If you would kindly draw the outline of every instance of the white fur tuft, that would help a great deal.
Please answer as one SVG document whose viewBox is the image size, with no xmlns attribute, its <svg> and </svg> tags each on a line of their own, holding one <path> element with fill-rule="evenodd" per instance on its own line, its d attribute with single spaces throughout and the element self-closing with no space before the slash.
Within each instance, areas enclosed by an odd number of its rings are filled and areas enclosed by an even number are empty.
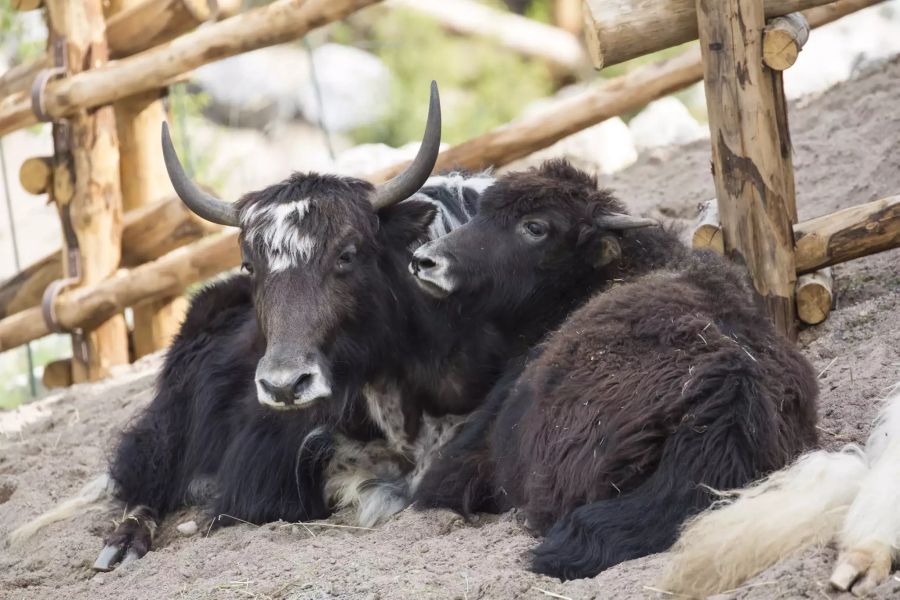
<svg viewBox="0 0 900 600">
<path fill-rule="evenodd" d="M 803 456 L 791 466 L 743 490 L 736 491 L 734 500 L 724 501 L 688 522 L 672 551 L 672 556 L 660 584 L 665 591 L 696 597 L 703 597 L 729 590 L 788 555 L 811 545 L 827 543 L 838 531 L 866 473 L 866 460 L 859 447 L 849 446 L 840 452 L 816 451 Z"/>
<path fill-rule="evenodd" d="M 88 509 L 93 505 L 111 496 L 114 490 L 114 483 L 108 474 L 103 474 L 84 485 L 76 495 L 64 501 L 60 504 L 11 532 L 8 537 L 8 544 L 17 545 L 29 539 L 47 525 L 69 518 Z"/>
<path fill-rule="evenodd" d="M 845 523 L 838 537 L 841 553 L 831 579 L 832 585 L 842 590 L 850 589 L 857 595 L 866 594 L 890 574 L 892 561 L 900 559 L 900 481 L 900 394 L 895 394 L 886 404 L 867 443 L 866 452 L 870 468 L 862 483 L 859 493 L 848 511 Z"/>
</svg>

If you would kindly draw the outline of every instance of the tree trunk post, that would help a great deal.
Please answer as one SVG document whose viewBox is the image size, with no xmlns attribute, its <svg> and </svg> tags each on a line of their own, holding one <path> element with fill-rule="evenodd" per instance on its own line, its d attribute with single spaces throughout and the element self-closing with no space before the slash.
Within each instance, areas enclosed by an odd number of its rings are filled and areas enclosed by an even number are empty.
<svg viewBox="0 0 900 600">
<path fill-rule="evenodd" d="M 173 191 L 167 176 L 159 143 L 160 125 L 166 118 L 166 112 L 161 98 L 164 90 L 153 90 L 119 101 L 114 105 L 120 153 L 120 176 L 123 209 L 126 213 L 152 204 L 172 195 Z M 132 345 L 135 359 L 167 347 L 177 333 L 187 309 L 187 300 L 181 295 L 159 299 L 133 308 Z M 144 0 L 118 0 L 115 7 L 119 11 L 125 11 L 144 4 Z"/>
<path fill-rule="evenodd" d="M 793 339 L 796 333 L 794 293 L 795 279 L 793 224 L 797 218 L 790 141 L 781 75 L 763 64 L 762 44 L 765 16 L 763 0 L 696 0 L 711 135 L 714 176 L 726 255 L 748 269 L 756 290 L 762 298 L 778 331 Z"/>
<path fill-rule="evenodd" d="M 118 269 L 121 250 L 121 201 L 118 146 L 113 108 L 106 106 L 91 111 L 79 110 L 64 121 L 58 121 L 53 124 L 54 160 L 51 196 L 59 209 L 64 233 L 64 275 L 80 286 L 89 286 L 105 280 Z M 65 64 L 68 75 L 103 66 L 108 57 L 101 0 L 70 1 L 66 0 L 47 0 L 50 54 L 57 65 Z M 108 374 L 111 366 L 129 363 L 126 323 L 122 314 L 115 314 L 91 330 L 73 332 L 72 381 L 77 382 L 100 379 Z"/>
</svg>

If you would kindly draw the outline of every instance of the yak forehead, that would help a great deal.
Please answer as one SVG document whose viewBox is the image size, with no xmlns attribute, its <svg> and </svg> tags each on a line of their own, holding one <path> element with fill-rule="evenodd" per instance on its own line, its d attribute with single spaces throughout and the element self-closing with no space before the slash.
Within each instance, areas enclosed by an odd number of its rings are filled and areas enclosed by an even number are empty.
<svg viewBox="0 0 900 600">
<path fill-rule="evenodd" d="M 329 176 L 296 174 L 283 183 L 243 197 L 239 206 L 243 239 L 257 255 L 265 258 L 270 272 L 277 272 L 312 261 L 315 257 L 324 253 L 331 243 L 337 243 L 352 230 L 363 236 L 374 235 L 374 214 L 368 198 L 372 187 L 363 181 Z"/>
<path fill-rule="evenodd" d="M 623 212 L 623 207 L 608 190 L 599 189 L 595 178 L 572 166 L 566 160 L 550 160 L 535 168 L 508 174 L 498 180 L 496 184 L 486 190 L 481 202 L 480 211 L 488 217 L 505 223 L 516 221 L 524 216 L 543 211 L 551 211 L 577 220 L 601 213 Z"/>
</svg>

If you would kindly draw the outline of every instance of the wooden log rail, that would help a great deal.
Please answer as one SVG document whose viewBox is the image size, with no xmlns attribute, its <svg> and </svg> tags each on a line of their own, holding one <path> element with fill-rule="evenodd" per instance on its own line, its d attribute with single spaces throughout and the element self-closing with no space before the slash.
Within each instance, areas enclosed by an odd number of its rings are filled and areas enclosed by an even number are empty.
<svg viewBox="0 0 900 600">
<path fill-rule="evenodd" d="M 441 152 L 436 167 L 437 171 L 461 168 L 476 170 L 491 166 L 498 167 L 550 145 L 570 134 L 615 115 L 637 109 L 656 98 L 699 81 L 703 77 L 699 50 L 694 47 L 671 59 L 640 67 L 626 75 L 608 80 L 581 94 L 557 102 L 542 114 L 515 121 Z M 156 258 L 179 245 L 193 241 L 203 233 L 177 199 L 172 198 L 156 211 L 147 212 L 147 217 L 131 222 L 132 215 L 126 215 L 124 226 L 123 266 L 134 266 L 141 261 Z M 40 293 L 19 292 L 32 272 L 46 272 L 36 265 L 0 286 L 0 318 L 38 304 Z M 844 0 L 828 7 L 830 11 L 816 15 L 806 13 L 811 26 L 817 27 L 852 12 L 859 2 Z M 372 174 L 367 178 L 374 182 L 385 181 L 399 172 L 409 164 L 405 161 Z M 43 290 L 38 281 L 50 281 L 55 278 L 49 275 L 35 278 L 35 285 L 27 284 L 32 289 Z M 154 253 L 154 244 L 159 244 L 163 251 Z M 173 230 L 183 234 L 170 235 Z M 12 298 L 20 298 L 13 304 Z"/>
<path fill-rule="evenodd" d="M 80 288 L 60 296 L 56 303 L 57 314 L 62 325 L 69 328 L 81 327 L 88 328 L 131 306 L 180 293 L 186 287 L 238 266 L 241 262 L 237 230 L 230 230 L 175 250 L 156 260 L 127 271 L 121 271 L 111 278 L 89 288 Z M 797 263 L 812 271 L 827 265 L 839 263 L 900 246 L 900 195 L 861 205 L 797 224 L 796 228 L 805 238 L 818 241 L 807 249 L 797 248 Z M 39 308 L 35 307 L 0 320 L 0 352 L 16 347 L 49 334 Z M 861 231 L 882 232 L 876 237 L 858 236 Z"/>
<path fill-rule="evenodd" d="M 111 58 L 121 58 L 163 43 L 189 31 L 212 17 L 209 0 L 143 0 L 140 4 L 113 16 L 107 22 L 107 41 Z M 18 65 L 0 76 L 0 99 L 18 92 L 27 92 L 38 72 L 49 65 L 48 56 L 44 54 L 33 60 Z M 218 0 L 218 19 L 226 18 L 237 13 L 240 7 L 240 0 Z"/>
<path fill-rule="evenodd" d="M 626 75 L 606 80 L 579 94 L 557 101 L 539 114 L 516 120 L 440 153 L 435 170 L 444 171 L 455 169 L 477 170 L 492 166 L 498 167 L 547 147 L 567 136 L 612 117 L 638 109 L 652 101 L 702 80 L 703 70 L 699 48 L 689 48 L 675 57 L 636 68 Z M 825 11 L 814 9 L 803 13 L 812 29 L 821 26 L 883 0 L 839 0 Z M 384 181 L 400 172 L 409 164 L 407 160 L 370 175 L 373 181 Z"/>
<path fill-rule="evenodd" d="M 123 267 L 133 267 L 160 257 L 177 248 L 196 241 L 220 229 L 219 226 L 199 218 L 188 210 L 178 198 L 173 196 L 159 202 L 126 213 L 123 220 L 123 243 L 121 263 Z M 40 305 L 44 288 L 54 280 L 62 278 L 62 251 L 57 249 L 0 285 L 0 318 Z"/>
<path fill-rule="evenodd" d="M 637 108 L 657 94 L 669 93 L 698 81 L 702 72 L 699 53 L 695 47 L 675 58 L 637 69 L 628 75 L 614 79 L 576 98 L 562 101 L 538 118 L 517 121 L 444 151 L 439 160 L 438 170 L 460 167 L 475 169 L 502 165 L 550 144 L 575 131 L 613 115 L 615 110 L 633 110 L 628 97 L 638 88 L 651 88 L 658 91 L 642 95 L 633 107 Z M 900 245 L 900 222 L 894 197 L 825 216 L 835 243 L 810 245 L 807 258 L 797 249 L 797 265 L 810 271 Z M 132 270 L 131 275 L 146 280 L 174 269 L 183 275 L 162 293 L 151 286 L 145 287 L 146 297 L 124 291 L 116 292 L 119 303 L 134 303 L 173 294 L 187 286 L 238 265 L 239 258 L 234 253 L 237 247 L 237 233 L 232 231 L 215 238 L 215 244 L 206 239 L 170 253 L 155 261 Z M 42 320 L 36 308 L 0 319 L 0 352 L 42 336 Z M 841 0 L 834 4 L 804 13 L 811 27 L 817 27 L 877 2 L 872 0 Z M 893 239 L 886 233 L 875 248 L 867 250 L 864 242 L 849 245 L 841 231 L 868 227 L 895 232 Z M 71 308 L 60 312 L 62 324 L 71 327 L 91 321 Z M 795 226 L 810 239 L 821 239 L 823 235 L 813 221 Z M 371 181 L 382 181 L 405 168 L 405 162 L 370 176 Z M 80 298 L 111 293 L 107 287 L 96 286 L 90 289 L 76 290 Z M 114 283 L 104 282 L 103 286 L 113 285 L 116 290 L 130 289 L 127 276 L 116 276 Z M 58 304 L 76 304 L 75 291 L 59 297 Z M 652 74 L 669 81 L 661 87 Z M 210 248 L 216 248 L 224 255 L 217 259 Z M 877 213 L 875 225 L 870 225 L 870 213 Z M 574 109 L 585 110 L 588 114 L 572 115 Z M 126 240 L 125 256 L 129 252 Z"/>
<path fill-rule="evenodd" d="M 588 49 L 595 67 L 599 69 L 694 40 L 698 39 L 698 24 L 695 0 L 585 0 L 584 4 Z M 876 4 L 884 0 L 850 0 L 850 2 L 830 0 L 765 0 L 765 18 L 771 18 L 818 7 L 826 9 L 832 6 L 836 12 L 842 12 L 850 6 L 850 12 Z M 827 18 L 827 9 L 815 14 L 816 18 Z M 813 24 L 812 14 L 806 17 Z"/>
<path fill-rule="evenodd" d="M 578 37 L 570 32 L 510 12 L 497 10 L 474 0 L 455 0 L 451 3 L 444 0 L 390 0 L 386 6 L 406 8 L 431 17 L 447 30 L 463 35 L 477 36 L 492 40 L 500 45 L 524 56 L 545 62 L 557 75 L 567 75 L 578 72 L 590 67 L 587 55 Z"/>
<path fill-rule="evenodd" d="M 58 320 L 62 326 L 69 329 L 78 328 L 90 329 L 119 314 L 126 308 L 156 299 L 174 296 L 182 292 L 189 285 L 209 278 L 240 263 L 240 254 L 236 239 L 236 231 L 203 239 L 193 245 L 178 249 L 156 260 L 127 271 L 123 270 L 100 283 L 90 287 L 78 288 L 61 296 L 55 304 Z M 0 321 L 0 352 L 16 347 L 49 334 L 39 306 L 18 313 Z"/>
<path fill-rule="evenodd" d="M 293 40 L 316 28 L 346 16 L 381 0 L 277 0 L 269 5 L 248 11 L 183 35 L 162 45 L 67 78 L 53 81 L 47 85 L 44 96 L 46 113 L 53 119 L 65 117 L 81 109 L 88 109 L 107 104 L 147 91 L 163 88 L 180 75 L 197 67 L 238 54 Z M 29 93 L 19 92 L 0 101 L 0 136 L 38 122 L 31 109 Z"/>
</svg>

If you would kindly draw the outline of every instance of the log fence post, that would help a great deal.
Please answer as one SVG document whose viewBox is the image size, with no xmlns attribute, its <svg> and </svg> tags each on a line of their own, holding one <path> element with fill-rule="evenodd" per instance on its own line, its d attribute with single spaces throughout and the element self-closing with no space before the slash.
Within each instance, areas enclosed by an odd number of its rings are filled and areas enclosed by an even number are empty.
<svg viewBox="0 0 900 600">
<path fill-rule="evenodd" d="M 102 282 L 118 269 L 121 249 L 121 203 L 118 147 L 113 108 L 106 106 L 90 111 L 80 110 L 63 120 L 53 122 L 54 153 L 51 196 L 59 211 L 64 235 L 63 272 L 69 285 L 88 286 Z M 50 55 L 55 66 L 72 75 L 103 65 L 108 58 L 101 0 L 70 1 L 66 0 L 46 0 Z M 78 382 L 103 378 L 114 365 L 127 364 L 129 359 L 126 323 L 121 314 L 115 314 L 89 331 L 75 330 L 71 332 L 73 345 L 72 380 Z"/>
<path fill-rule="evenodd" d="M 726 256 L 746 267 L 778 331 L 793 339 L 796 334 L 794 241 L 792 228 L 797 219 L 790 141 L 781 73 L 764 66 L 762 47 L 765 13 L 763 0 L 696 0 L 699 33 L 711 135 L 714 177 Z"/>
<path fill-rule="evenodd" d="M 168 179 L 158 141 L 160 123 L 167 119 L 162 97 L 167 90 L 152 90 L 118 101 L 114 106 L 119 143 L 120 165 L 120 175 L 123 211 L 127 213 L 152 204 L 172 195 L 173 191 Z M 188 301 L 183 295 L 152 300 L 133 309 L 132 348 L 136 359 L 168 346 L 177 333 L 187 309 Z M 121 11 L 126 11 L 146 4 L 145 0 L 119 0 L 115 3 L 114 12 L 110 11 L 106 17 L 111 18 Z"/>
</svg>

